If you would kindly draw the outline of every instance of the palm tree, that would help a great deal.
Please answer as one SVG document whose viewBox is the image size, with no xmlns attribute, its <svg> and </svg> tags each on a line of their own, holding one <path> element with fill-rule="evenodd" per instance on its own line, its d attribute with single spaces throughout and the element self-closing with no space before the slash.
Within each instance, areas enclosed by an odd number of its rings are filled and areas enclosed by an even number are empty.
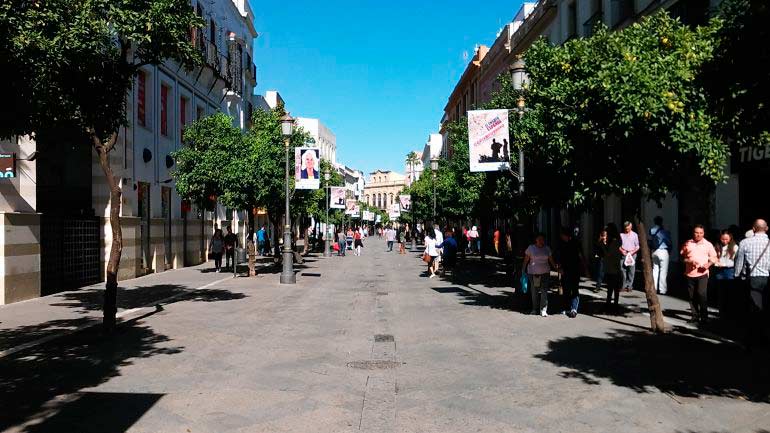
<svg viewBox="0 0 770 433">
<path fill-rule="evenodd" d="M 415 181 L 414 174 L 415 174 L 414 169 L 415 165 L 418 161 L 418 159 L 417 155 L 415 151 L 412 151 L 407 154 L 406 161 L 410 168 L 410 177 L 411 181 L 410 184 Z"/>
</svg>

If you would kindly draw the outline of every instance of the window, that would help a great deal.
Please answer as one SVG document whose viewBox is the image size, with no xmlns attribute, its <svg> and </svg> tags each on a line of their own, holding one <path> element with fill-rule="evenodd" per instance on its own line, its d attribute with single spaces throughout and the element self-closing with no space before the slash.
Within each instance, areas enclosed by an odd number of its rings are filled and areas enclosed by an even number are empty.
<svg viewBox="0 0 770 433">
<path fill-rule="evenodd" d="M 198 105 L 196 108 L 196 120 L 201 120 L 204 115 L 204 109 L 202 106 Z"/>
<path fill-rule="evenodd" d="M 469 101 L 471 108 L 475 107 L 476 100 L 475 91 L 476 86 L 476 82 L 473 82 L 470 87 L 470 101 Z"/>
<path fill-rule="evenodd" d="M 146 127 L 146 72 L 139 70 L 137 77 L 137 121 L 141 126 Z"/>
<path fill-rule="evenodd" d="M 623 23 L 634 14 L 635 5 L 634 4 L 634 0 L 612 0 L 612 13 L 613 15 L 612 26 L 615 27 Z"/>
<path fill-rule="evenodd" d="M 213 19 L 211 19 L 210 22 L 210 41 L 212 44 L 216 44 L 216 25 Z"/>
<path fill-rule="evenodd" d="M 160 100 L 160 131 L 163 136 L 168 136 L 168 99 L 169 87 L 165 85 L 161 85 Z"/>
<path fill-rule="evenodd" d="M 187 120 L 187 115 L 188 109 L 189 99 L 181 95 L 180 100 L 180 105 L 179 109 L 180 113 L 180 139 L 184 138 L 183 137 L 184 131 Z"/>
<path fill-rule="evenodd" d="M 576 1 L 569 4 L 567 12 L 567 39 L 569 39 L 577 37 L 577 8 Z"/>
</svg>

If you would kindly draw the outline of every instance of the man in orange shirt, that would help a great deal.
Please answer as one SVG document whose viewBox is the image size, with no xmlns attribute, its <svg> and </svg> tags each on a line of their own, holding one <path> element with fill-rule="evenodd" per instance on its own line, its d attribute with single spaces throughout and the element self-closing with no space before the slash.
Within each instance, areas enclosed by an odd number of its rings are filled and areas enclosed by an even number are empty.
<svg viewBox="0 0 770 433">
<path fill-rule="evenodd" d="M 709 274 L 709 268 L 718 261 L 715 249 L 712 244 L 705 239 L 705 231 L 703 225 L 696 225 L 693 230 L 693 238 L 687 241 L 682 248 L 680 254 L 684 260 L 685 266 L 685 271 L 690 299 L 692 318 L 690 322 L 703 324 L 707 322 L 708 316 L 707 290 Z"/>
</svg>

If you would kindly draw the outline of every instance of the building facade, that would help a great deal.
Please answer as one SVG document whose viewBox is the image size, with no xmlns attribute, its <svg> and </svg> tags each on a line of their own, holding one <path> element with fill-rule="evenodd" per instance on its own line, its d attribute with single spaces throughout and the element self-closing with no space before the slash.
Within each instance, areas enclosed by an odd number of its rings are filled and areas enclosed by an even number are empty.
<svg viewBox="0 0 770 433">
<path fill-rule="evenodd" d="M 313 118 L 297 117 L 296 122 L 297 126 L 302 127 L 305 131 L 309 133 L 315 142 L 311 146 L 320 148 L 320 154 L 321 158 L 326 160 L 332 164 L 336 163 L 336 135 L 318 119 Z"/>
<path fill-rule="evenodd" d="M 256 85 L 256 68 L 251 54 L 256 31 L 253 25 L 254 15 L 247 0 L 226 0 L 204 1 L 192 0 L 191 6 L 206 24 L 191 35 L 191 41 L 205 59 L 202 66 L 189 71 L 171 61 L 155 66 L 148 65 L 141 68 L 127 97 L 127 127 L 121 128 L 117 144 L 110 156 L 112 168 L 122 188 L 121 219 L 124 245 L 118 278 L 123 279 L 199 263 L 206 259 L 207 241 L 214 226 L 232 226 L 242 235 L 245 230 L 245 213 L 218 207 L 213 211 L 200 210 L 182 201 L 176 193 L 171 173 L 176 165 L 171 152 L 180 149 L 185 126 L 196 119 L 221 111 L 233 117 L 235 126 L 246 128 L 253 110 L 253 90 Z M 62 131 L 56 137 L 36 136 L 36 142 L 23 137 L 0 143 L 0 152 L 14 153 L 27 159 L 36 152 L 37 158 L 17 163 L 21 177 L 0 185 L 0 222 L 3 226 L 0 248 L 4 253 L 0 260 L 0 304 L 18 301 L 103 281 L 112 241 L 112 232 L 109 226 L 109 189 L 95 154 L 77 131 Z"/>
<path fill-rule="evenodd" d="M 399 173 L 387 170 L 377 170 L 371 173 L 368 180 L 365 185 L 362 201 L 368 205 L 386 211 L 391 204 L 398 203 L 398 195 L 402 192 L 405 187 L 405 176 Z"/>
</svg>

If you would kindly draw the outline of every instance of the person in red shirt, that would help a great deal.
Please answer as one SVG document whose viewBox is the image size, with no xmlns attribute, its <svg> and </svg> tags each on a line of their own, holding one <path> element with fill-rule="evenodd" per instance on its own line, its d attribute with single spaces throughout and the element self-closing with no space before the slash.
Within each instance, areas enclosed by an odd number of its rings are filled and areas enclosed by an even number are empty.
<svg viewBox="0 0 770 433">
<path fill-rule="evenodd" d="M 362 238 L 362 234 L 360 229 L 356 229 L 353 235 L 354 241 L 355 255 L 357 256 L 361 256 L 361 250 L 363 247 Z"/>
<path fill-rule="evenodd" d="M 684 260 L 685 266 L 685 272 L 690 299 L 692 318 L 689 322 L 705 324 L 708 319 L 708 312 L 707 291 L 709 275 L 709 268 L 718 261 L 716 252 L 712 243 L 705 240 L 705 231 L 703 225 L 696 225 L 693 230 L 693 238 L 687 241 L 681 249 L 680 254 Z"/>
</svg>

